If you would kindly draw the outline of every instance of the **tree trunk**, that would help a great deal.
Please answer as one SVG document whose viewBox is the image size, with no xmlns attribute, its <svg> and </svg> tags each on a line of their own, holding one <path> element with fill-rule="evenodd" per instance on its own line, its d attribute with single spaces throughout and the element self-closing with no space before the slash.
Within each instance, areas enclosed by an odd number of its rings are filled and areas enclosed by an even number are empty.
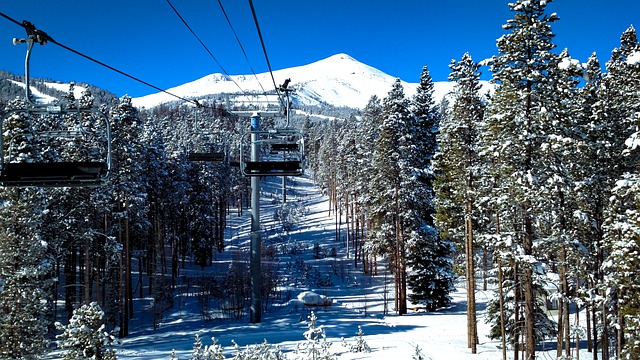
<svg viewBox="0 0 640 360">
<path fill-rule="evenodd" d="M 85 246 L 84 260 L 84 296 L 83 303 L 88 305 L 91 301 L 91 289 L 92 285 L 91 278 L 91 260 L 90 256 L 91 246 L 91 240 L 89 236 L 85 237 L 85 241 L 84 248 Z"/>
<path fill-rule="evenodd" d="M 556 354 L 559 359 L 562 355 L 562 351 L 565 338 L 565 326 L 568 324 L 565 324 L 565 304 L 564 297 L 567 291 L 566 287 L 566 254 L 565 247 L 563 244 L 560 248 L 559 261 L 559 287 L 558 291 L 561 296 L 558 300 L 558 311 L 557 324 L 558 328 L 557 333 L 557 347 Z"/>
<path fill-rule="evenodd" d="M 498 267 L 498 280 L 499 302 L 500 321 L 501 339 L 501 343 L 503 360 L 507 360 L 506 335 L 505 327 L 504 308 L 504 304 L 503 283 L 504 283 L 501 258 L 499 256 L 497 265 Z"/>
<path fill-rule="evenodd" d="M 530 264 L 525 267 L 523 283 L 524 291 L 525 309 L 524 313 L 525 317 L 525 360 L 535 359 L 535 295 L 533 289 L 533 270 Z M 528 212 L 530 207 L 527 203 L 524 210 L 525 212 L 524 226 L 525 224 L 525 231 L 523 245 L 524 256 L 533 256 L 533 229 L 531 216 Z"/>
<path fill-rule="evenodd" d="M 521 332 L 520 315 L 521 285 L 518 274 L 519 268 L 517 261 L 514 258 L 513 263 L 513 270 L 514 274 L 513 276 L 514 284 L 513 288 L 514 294 L 514 327 L 513 331 L 514 353 L 514 360 L 518 360 L 519 358 L 520 343 L 519 340 Z"/>
<path fill-rule="evenodd" d="M 466 213 L 465 215 L 466 231 L 466 247 L 467 269 L 467 285 L 468 283 L 467 294 L 468 342 L 468 346 L 473 354 L 477 354 L 477 330 L 476 315 L 475 292 L 475 273 L 474 256 L 473 225 L 472 217 L 473 205 L 469 195 L 473 191 L 472 174 L 469 173 L 467 188 Z"/>
</svg>

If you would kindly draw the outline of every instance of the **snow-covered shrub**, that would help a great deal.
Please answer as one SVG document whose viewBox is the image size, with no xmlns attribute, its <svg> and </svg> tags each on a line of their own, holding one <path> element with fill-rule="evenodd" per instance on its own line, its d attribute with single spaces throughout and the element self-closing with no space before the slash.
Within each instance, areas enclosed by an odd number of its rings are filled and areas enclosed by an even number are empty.
<svg viewBox="0 0 640 360">
<path fill-rule="evenodd" d="M 103 317 L 104 313 L 100 307 L 96 302 L 84 305 L 74 311 L 68 325 L 64 327 L 61 323 L 56 322 L 56 328 L 64 332 L 56 337 L 59 339 L 58 346 L 67 351 L 62 359 L 66 360 L 97 359 L 108 360 L 116 360 L 115 350 L 111 349 L 108 350 L 104 348 L 111 345 L 116 341 L 114 336 L 104 331 Z"/>
<path fill-rule="evenodd" d="M 358 326 L 358 332 L 356 338 L 355 344 L 351 344 L 347 343 L 343 337 L 343 346 L 348 348 L 350 352 L 358 353 L 365 352 L 367 353 L 372 351 L 369 345 L 364 339 L 364 334 L 361 326 Z"/>
<path fill-rule="evenodd" d="M 233 360 L 258 360 L 256 359 L 265 360 L 286 360 L 287 358 L 285 354 L 282 351 L 279 346 L 276 346 L 275 350 L 272 350 L 272 346 L 265 339 L 263 343 L 251 346 L 246 346 L 243 351 L 236 342 L 232 340 L 232 342 L 234 345 L 234 349 Z"/>
<path fill-rule="evenodd" d="M 317 318 L 313 311 L 309 317 L 308 330 L 303 333 L 306 340 L 304 343 L 297 344 L 295 351 L 295 355 L 299 355 L 298 359 L 305 360 L 332 360 L 336 358 L 335 355 L 332 355 L 329 350 L 332 344 L 331 342 L 327 341 L 325 332 L 322 326 L 316 326 Z"/>
<path fill-rule="evenodd" d="M 418 345 L 416 345 L 414 354 L 412 356 L 412 360 L 427 360 L 422 352 L 422 351 Z"/>
<path fill-rule="evenodd" d="M 215 337 L 212 337 L 212 345 L 208 346 L 204 346 L 198 334 L 196 334 L 194 343 L 193 348 L 192 356 L 191 360 L 224 360 L 224 356 L 222 353 L 222 348 Z M 172 360 L 175 355 L 172 351 Z"/>
<path fill-rule="evenodd" d="M 282 205 L 274 211 L 274 220 L 280 222 L 284 231 L 289 231 L 295 227 L 299 223 L 300 223 L 305 213 L 305 209 L 301 204 L 288 202 Z"/>
</svg>

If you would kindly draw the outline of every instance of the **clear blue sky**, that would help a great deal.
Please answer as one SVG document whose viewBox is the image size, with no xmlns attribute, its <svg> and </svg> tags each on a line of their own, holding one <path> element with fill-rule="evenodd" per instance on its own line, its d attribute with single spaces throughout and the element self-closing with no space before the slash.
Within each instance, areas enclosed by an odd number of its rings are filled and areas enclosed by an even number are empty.
<svg viewBox="0 0 640 360">
<path fill-rule="evenodd" d="M 347 53 L 358 60 L 409 82 L 417 82 L 423 65 L 427 65 L 435 81 L 447 80 L 450 59 L 458 59 L 468 51 L 476 61 L 496 55 L 495 40 L 503 34 L 502 25 L 512 17 L 507 0 L 366 0 L 253 0 L 273 70 L 311 63 L 338 53 Z M 109 1 L 63 0 L 31 0 L 27 1 L 3 1 L 0 5 L 1 12 L 19 21 L 27 20 L 59 42 L 161 88 L 167 89 L 213 73 L 223 72 L 175 14 L 166 0 L 113 0 Z M 548 11 L 557 13 L 561 19 L 553 28 L 558 49 L 568 48 L 573 57 L 585 61 L 594 50 L 602 63 L 608 61 L 612 49 L 618 46 L 621 33 L 632 24 L 640 31 L 640 0 L 556 0 L 548 5 Z M 31 71 L 33 77 L 46 77 L 58 80 L 86 82 L 109 90 L 120 96 L 127 94 L 137 97 L 158 91 L 102 67 L 52 44 L 34 48 Z M 229 74 L 251 74 L 250 69 L 221 11 L 217 0 L 170 0 Z M 247 52 L 251 65 L 257 73 L 268 71 L 251 13 L 248 0 L 221 0 Z M 24 29 L 0 17 L 0 69 L 23 75 L 26 45 L 12 46 L 12 38 L 25 36 Z M 483 69 L 485 79 L 489 77 L 488 69 Z"/>
</svg>

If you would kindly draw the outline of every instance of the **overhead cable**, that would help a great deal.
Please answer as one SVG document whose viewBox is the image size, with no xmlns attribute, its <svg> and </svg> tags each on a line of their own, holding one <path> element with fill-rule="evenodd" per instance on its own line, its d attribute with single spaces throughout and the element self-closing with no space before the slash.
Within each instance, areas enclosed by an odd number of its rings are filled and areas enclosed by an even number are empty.
<svg viewBox="0 0 640 360">
<path fill-rule="evenodd" d="M 260 28 L 256 12 L 252 0 L 249 0 L 249 4 L 251 9 L 257 31 L 262 47 L 266 61 L 276 93 L 283 108 L 286 108 L 286 106 L 283 98 L 276 83 L 273 73 L 262 34 Z"/>
<path fill-rule="evenodd" d="M 225 75 L 239 88 L 241 92 L 245 92 L 239 85 L 224 68 L 208 48 L 189 25 L 186 21 L 180 14 L 177 9 L 173 6 L 170 0 L 166 0 L 169 5 L 180 19 L 183 23 L 204 48 L 207 52 L 220 68 Z"/>
<path fill-rule="evenodd" d="M 219 3 L 220 8 L 226 19 L 228 24 L 230 27 L 242 51 L 251 71 L 259 85 L 262 90 L 263 94 L 267 94 L 263 86 L 257 76 L 255 71 L 252 66 L 250 62 L 247 54 L 231 22 L 221 1 L 222 0 L 218 0 L 218 5 Z"/>
<path fill-rule="evenodd" d="M 55 40 L 45 32 L 40 30 L 35 30 L 35 27 L 29 22 L 25 20 L 21 23 L 5 14 L 0 11 L 0 16 L 22 27 L 27 31 L 28 35 L 32 35 L 29 31 L 35 31 L 35 34 L 42 40 L 37 40 L 42 44 L 50 42 L 99 65 L 105 67 L 122 75 L 145 85 L 183 101 L 192 103 L 197 106 L 201 106 L 197 101 L 174 94 L 168 91 L 136 77 L 96 59 L 81 52 L 71 48 Z"/>
</svg>

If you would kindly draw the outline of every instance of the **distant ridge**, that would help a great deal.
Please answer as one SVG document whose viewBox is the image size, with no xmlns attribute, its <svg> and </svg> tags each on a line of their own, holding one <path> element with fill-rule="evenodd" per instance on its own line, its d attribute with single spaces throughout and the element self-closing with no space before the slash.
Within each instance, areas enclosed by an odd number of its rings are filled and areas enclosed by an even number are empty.
<svg viewBox="0 0 640 360">
<path fill-rule="evenodd" d="M 292 83 L 288 86 L 296 89 L 294 101 L 300 105 L 329 105 L 339 107 L 364 108 L 372 95 L 376 95 L 382 99 L 387 95 L 396 78 L 361 62 L 346 54 L 337 54 L 310 64 L 274 71 L 273 75 L 277 84 L 282 84 L 285 80 L 290 78 Z M 211 95 L 239 92 L 238 86 L 225 75 L 216 72 L 191 82 L 168 89 L 169 92 L 183 97 L 196 99 Z M 133 104 L 138 107 L 151 108 L 167 102 L 175 102 L 175 98 L 165 93 L 158 93 L 132 99 Z M 262 91 L 259 83 L 253 75 L 232 75 L 231 78 L 245 91 L 258 92 Z M 449 82 L 438 82 L 434 84 L 435 92 L 434 96 L 437 101 L 453 89 L 453 84 Z M 267 91 L 271 89 L 272 82 L 269 73 L 261 73 L 256 75 Z M 412 96 L 415 92 L 418 84 L 402 82 L 406 97 Z"/>
</svg>

